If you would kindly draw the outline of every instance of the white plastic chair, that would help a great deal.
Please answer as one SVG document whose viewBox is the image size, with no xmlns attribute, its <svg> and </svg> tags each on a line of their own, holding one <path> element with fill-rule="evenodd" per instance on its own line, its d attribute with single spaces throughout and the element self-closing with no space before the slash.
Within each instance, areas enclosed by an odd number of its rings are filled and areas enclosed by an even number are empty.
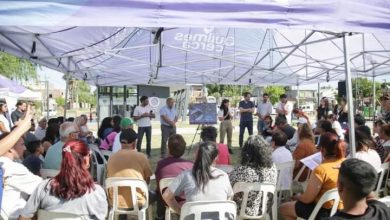
<svg viewBox="0 0 390 220">
<path fill-rule="evenodd" d="M 218 219 L 221 220 L 228 219 L 235 220 L 236 218 L 236 206 L 235 202 L 231 201 L 198 201 L 196 202 L 187 202 L 183 205 L 181 209 L 180 220 L 185 220 L 187 216 L 191 215 L 195 216 L 194 217 L 190 219 L 197 220 L 201 220 L 202 218 L 202 213 L 218 213 Z M 229 218 L 226 217 L 226 214 L 228 214 Z"/>
<path fill-rule="evenodd" d="M 162 196 L 163 193 L 163 190 L 168 187 L 175 178 L 164 178 L 159 181 L 160 192 Z M 165 220 L 170 220 L 171 218 L 171 212 L 174 213 L 175 213 L 170 207 L 166 207 L 165 216 Z"/>
<path fill-rule="evenodd" d="M 377 185 L 374 191 L 375 195 L 379 198 L 382 196 L 380 195 L 387 196 L 387 181 L 389 174 L 389 165 L 390 163 L 383 163 L 381 166 L 381 170 L 378 174 L 379 176 L 378 180 Z M 383 183 L 384 181 L 385 179 L 385 183 Z M 386 180 L 385 178 L 386 175 Z"/>
<path fill-rule="evenodd" d="M 306 190 L 308 183 L 309 178 L 310 180 L 310 176 L 312 171 L 307 167 L 303 164 L 302 165 L 302 166 L 298 173 L 294 179 L 294 181 L 299 183 L 302 187 L 304 192 Z M 303 173 L 306 168 L 310 171 L 308 173 L 306 178 L 307 179 L 302 182 L 299 181 L 299 180 Z"/>
<path fill-rule="evenodd" d="M 39 209 L 37 214 L 38 218 L 38 220 L 71 220 L 69 219 L 76 220 L 85 220 L 89 219 L 89 217 L 83 216 L 78 215 L 69 213 L 64 213 L 50 212 L 45 210 Z"/>
<path fill-rule="evenodd" d="M 239 214 L 237 218 L 238 219 L 265 219 L 269 217 L 268 213 L 267 212 L 267 205 L 269 198 L 268 194 L 270 193 L 272 194 L 274 199 L 272 207 L 273 216 L 276 216 L 276 212 L 277 212 L 276 208 L 275 197 L 275 186 L 272 184 L 268 184 L 256 182 L 254 183 L 240 182 L 238 182 L 234 184 L 233 189 L 234 194 L 241 192 L 243 192 L 243 196 Z M 262 215 L 256 216 L 252 216 L 246 215 L 245 210 L 247 206 L 249 193 L 249 192 L 253 191 L 256 191 L 260 193 L 261 192 L 262 193 L 261 210 Z"/>
<path fill-rule="evenodd" d="M 108 220 L 117 219 L 118 215 L 122 214 L 131 215 L 137 215 L 139 220 L 146 220 L 146 215 L 145 211 L 148 209 L 149 213 L 149 219 L 153 219 L 152 213 L 152 209 L 149 209 L 149 196 L 148 187 L 145 181 L 137 179 L 126 178 L 118 177 L 113 177 L 105 179 L 105 187 L 108 195 L 108 190 L 111 189 L 113 201 L 112 199 L 112 207 L 109 212 Z M 123 210 L 118 207 L 118 187 L 130 187 L 131 193 L 132 204 L 133 210 Z M 144 207 L 139 207 L 137 197 L 137 189 L 140 189 L 146 195 Z"/>
<path fill-rule="evenodd" d="M 107 161 L 106 159 L 100 150 L 96 145 L 89 145 L 89 146 L 92 151 L 92 155 L 91 153 L 92 159 L 92 177 L 96 171 L 96 180 L 100 185 L 104 185 L 104 183 L 106 168 Z M 103 163 L 99 163 L 98 157 L 100 157 Z"/>
<path fill-rule="evenodd" d="M 307 220 L 315 220 L 316 217 L 319 211 L 324 204 L 325 203 L 329 201 L 334 201 L 333 206 L 332 205 L 330 216 L 332 216 L 336 213 L 340 200 L 339 194 L 338 193 L 337 188 L 335 188 L 324 193 L 323 195 L 317 203 L 314 209 L 311 214 Z M 302 218 L 297 218 L 297 220 L 305 220 Z"/>
<path fill-rule="evenodd" d="M 287 191 L 291 197 L 292 194 L 293 172 L 295 165 L 296 162 L 294 161 L 290 161 L 285 163 L 275 164 L 275 165 L 277 169 L 278 177 L 277 175 L 276 191 L 278 195 L 277 196 L 277 204 L 280 204 L 282 196 L 282 192 Z M 282 189 L 282 182 L 283 176 L 279 174 L 283 172 L 281 171 L 286 171 L 290 172 L 291 178 L 291 182 L 289 189 Z"/>
<path fill-rule="evenodd" d="M 228 174 L 234 170 L 234 167 L 231 165 L 215 165 L 214 167 L 223 171 Z"/>
<path fill-rule="evenodd" d="M 42 178 L 44 179 L 51 178 L 55 177 L 59 172 L 59 170 L 49 169 L 40 169 L 40 173 Z"/>
</svg>

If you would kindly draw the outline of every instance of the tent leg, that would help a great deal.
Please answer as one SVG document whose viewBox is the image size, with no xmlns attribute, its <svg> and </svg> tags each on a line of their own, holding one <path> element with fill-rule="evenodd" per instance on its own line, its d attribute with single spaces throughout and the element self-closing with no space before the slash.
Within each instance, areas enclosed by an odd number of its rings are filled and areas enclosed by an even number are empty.
<svg viewBox="0 0 390 220">
<path fill-rule="evenodd" d="M 67 113 L 68 96 L 68 95 L 70 76 L 69 72 L 64 76 L 66 77 L 66 81 L 65 96 L 64 114 L 64 121 L 66 121 Z"/>
<path fill-rule="evenodd" d="M 376 90 L 375 75 L 375 70 L 373 70 L 373 101 L 372 99 L 373 107 L 373 122 L 375 122 L 376 118 Z M 375 127 L 375 125 L 372 126 Z"/>
<path fill-rule="evenodd" d="M 350 155 L 354 158 L 356 154 L 355 139 L 355 134 L 354 109 L 353 102 L 352 87 L 352 83 L 350 65 L 350 61 L 348 44 L 348 40 L 346 34 L 343 34 L 344 59 L 345 70 L 347 91 L 348 116 L 349 126 L 349 137 Z"/>
</svg>

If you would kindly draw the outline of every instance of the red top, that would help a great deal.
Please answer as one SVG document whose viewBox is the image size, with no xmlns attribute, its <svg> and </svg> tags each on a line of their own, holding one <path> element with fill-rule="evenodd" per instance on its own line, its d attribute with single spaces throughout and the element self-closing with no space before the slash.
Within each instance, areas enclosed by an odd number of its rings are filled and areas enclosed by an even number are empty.
<svg viewBox="0 0 390 220">
<path fill-rule="evenodd" d="M 216 163 L 218 165 L 231 165 L 230 156 L 227 145 L 220 143 L 217 144 L 217 145 L 219 153 L 218 152 L 218 157 Z"/>
</svg>

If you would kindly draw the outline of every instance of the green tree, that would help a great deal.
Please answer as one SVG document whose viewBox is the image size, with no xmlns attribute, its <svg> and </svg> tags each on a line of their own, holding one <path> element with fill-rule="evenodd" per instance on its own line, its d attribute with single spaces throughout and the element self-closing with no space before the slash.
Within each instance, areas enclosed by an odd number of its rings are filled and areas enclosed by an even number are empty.
<svg viewBox="0 0 390 220">
<path fill-rule="evenodd" d="M 242 96 L 241 92 L 252 92 L 254 86 L 250 85 L 241 86 L 237 85 L 223 85 L 213 84 L 209 84 L 205 86 L 208 90 L 209 95 L 210 94 L 214 94 L 219 93 L 220 95 L 220 97 L 227 97 Z"/>
<path fill-rule="evenodd" d="M 353 97 L 356 98 L 356 90 L 357 92 L 358 98 L 368 97 L 372 97 L 373 95 L 373 81 L 367 78 L 359 77 L 352 80 L 352 87 Z M 381 96 L 382 94 L 381 84 L 380 82 L 376 82 L 376 96 L 377 98 Z"/>
<path fill-rule="evenodd" d="M 55 99 L 55 100 L 57 104 L 57 106 L 59 106 L 64 107 L 65 103 L 65 99 L 61 96 L 60 96 Z"/>
<path fill-rule="evenodd" d="M 286 91 L 285 87 L 281 86 L 268 86 L 264 88 L 264 93 L 268 93 L 271 103 L 276 104 L 279 100 L 280 95 L 284 94 Z"/>
<path fill-rule="evenodd" d="M 89 85 L 84 81 L 80 80 L 76 80 L 76 85 L 78 100 L 79 103 L 88 103 L 96 106 L 96 99 L 94 95 L 90 90 L 91 90 Z"/>
<path fill-rule="evenodd" d="M 36 67 L 34 64 L 27 60 L 19 58 L 4 52 L 0 52 L 0 74 L 12 79 L 16 80 L 25 81 L 33 80 L 37 80 L 37 74 Z"/>
</svg>

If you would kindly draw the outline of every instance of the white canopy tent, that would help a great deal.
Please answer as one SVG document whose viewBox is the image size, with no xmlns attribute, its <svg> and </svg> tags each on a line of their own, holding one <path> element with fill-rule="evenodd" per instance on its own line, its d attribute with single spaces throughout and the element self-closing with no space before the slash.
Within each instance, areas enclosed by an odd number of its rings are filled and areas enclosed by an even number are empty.
<svg viewBox="0 0 390 220">
<path fill-rule="evenodd" d="M 293 0 L 228 0 L 224 1 L 210 0 L 166 0 L 78 1 L 64 1 L 56 0 L 48 2 L 19 0 L 21 1 L 0 1 L 0 49 L 87 81 L 98 86 L 111 85 L 156 84 L 163 85 L 201 83 L 268 85 L 272 84 L 297 85 L 343 79 L 347 80 L 348 99 L 352 100 L 351 74 L 374 77 L 390 73 L 390 3 L 385 0 L 366 1 L 362 0 L 327 0 L 315 1 Z M 350 129 L 354 130 L 352 102 L 349 102 Z M 354 145 L 354 135 L 350 135 L 350 143 Z"/>
</svg>

